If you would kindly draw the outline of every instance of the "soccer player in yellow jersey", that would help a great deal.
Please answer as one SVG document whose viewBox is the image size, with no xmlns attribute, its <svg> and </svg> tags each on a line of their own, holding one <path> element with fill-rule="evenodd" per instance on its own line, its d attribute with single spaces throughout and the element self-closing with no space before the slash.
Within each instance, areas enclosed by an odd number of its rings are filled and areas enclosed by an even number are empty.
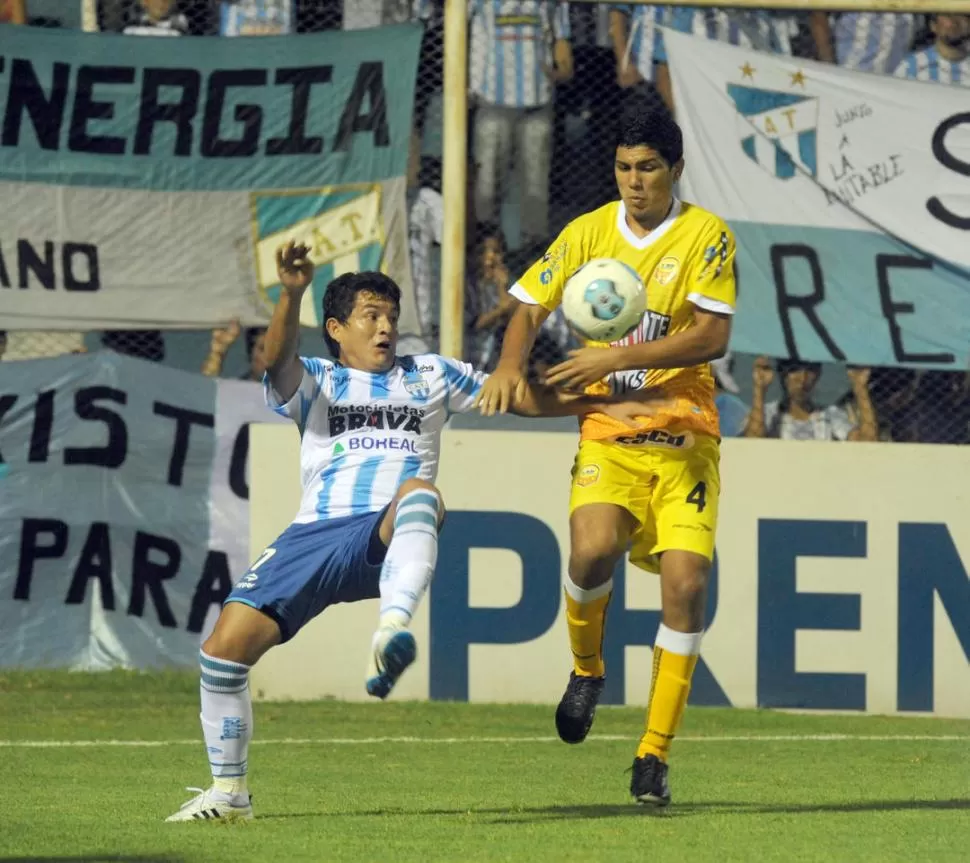
<svg viewBox="0 0 970 863">
<path fill-rule="evenodd" d="M 571 552 L 564 588 L 574 669 L 555 716 L 558 733 L 566 743 L 581 743 L 589 732 L 605 677 L 602 643 L 614 567 L 629 547 L 633 564 L 661 575 L 662 619 L 655 641 L 651 690 L 644 732 L 634 759 L 631 792 L 638 802 L 665 806 L 670 800 L 666 759 L 682 716 L 701 645 L 707 584 L 713 555 L 719 496 L 719 427 L 709 362 L 726 353 L 735 305 L 734 238 L 720 217 L 676 198 L 672 191 L 684 168 L 682 134 L 669 112 L 632 104 L 624 109 L 617 141 L 614 172 L 621 200 L 576 218 L 510 291 L 519 303 L 508 326 L 499 365 L 479 395 L 480 410 L 487 415 L 507 410 L 514 394 L 524 389 L 526 362 L 541 323 L 560 303 L 566 280 L 589 259 L 611 257 L 636 269 L 646 286 L 647 310 L 637 330 L 617 343 L 587 345 L 550 370 L 547 383 L 594 392 L 658 389 L 666 396 L 660 408 L 631 427 L 599 413 L 588 414 L 581 420 L 581 441 L 573 469 L 570 508 Z"/>
</svg>

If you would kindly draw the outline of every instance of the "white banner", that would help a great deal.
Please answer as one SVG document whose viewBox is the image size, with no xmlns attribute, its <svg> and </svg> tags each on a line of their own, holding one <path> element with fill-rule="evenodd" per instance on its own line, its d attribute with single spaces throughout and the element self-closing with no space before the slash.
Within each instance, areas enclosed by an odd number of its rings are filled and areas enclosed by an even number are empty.
<svg viewBox="0 0 970 863">
<path fill-rule="evenodd" d="M 210 627 L 226 594 L 248 566 L 248 422 L 283 422 L 264 405 L 259 383 L 216 380 L 109 353 L 0 364 L 0 665 L 89 669 L 195 665 L 201 637 Z"/>
<path fill-rule="evenodd" d="M 837 66 L 762 53 L 664 30 L 678 117 L 684 132 L 686 165 L 683 183 L 685 196 L 725 218 L 737 233 L 740 301 L 733 346 L 737 350 L 821 360 L 842 359 L 861 364 L 967 368 L 970 356 L 970 166 L 970 114 L 966 89 L 846 70 Z"/>
</svg>

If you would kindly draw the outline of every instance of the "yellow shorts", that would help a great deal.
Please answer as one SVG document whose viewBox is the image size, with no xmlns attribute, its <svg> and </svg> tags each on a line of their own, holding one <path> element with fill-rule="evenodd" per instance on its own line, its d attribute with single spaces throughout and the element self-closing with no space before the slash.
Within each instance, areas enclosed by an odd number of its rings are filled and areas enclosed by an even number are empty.
<svg viewBox="0 0 970 863">
<path fill-rule="evenodd" d="M 595 503 L 615 504 L 629 511 L 639 523 L 631 542 L 630 561 L 646 571 L 659 572 L 659 554 L 667 550 L 686 550 L 713 560 L 720 485 L 719 472 L 719 441 L 714 437 L 696 434 L 686 436 L 692 446 L 676 447 L 662 441 L 678 440 L 666 432 L 649 433 L 655 442 L 629 442 L 586 440 L 581 442 L 572 473 L 570 513 L 583 505 Z"/>
</svg>

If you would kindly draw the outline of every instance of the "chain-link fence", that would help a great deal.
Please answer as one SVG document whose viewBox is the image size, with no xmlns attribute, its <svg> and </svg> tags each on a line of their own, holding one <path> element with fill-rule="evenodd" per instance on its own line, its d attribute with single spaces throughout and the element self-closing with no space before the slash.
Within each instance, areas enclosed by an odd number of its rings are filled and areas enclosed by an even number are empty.
<svg viewBox="0 0 970 863">
<path fill-rule="evenodd" d="M 469 6 L 469 169 L 464 343 L 466 358 L 488 371 L 495 366 L 510 311 L 507 289 L 569 220 L 615 198 L 612 139 L 621 104 L 633 96 L 675 109 L 660 27 L 767 51 L 829 61 L 869 72 L 957 83 L 959 76 L 934 60 L 934 49 L 948 56 L 968 49 L 970 18 L 954 15 L 800 12 L 527 0 L 472 0 Z M 411 260 L 422 334 L 432 350 L 437 344 L 443 207 L 441 182 L 442 132 L 443 0 L 98 0 L 99 29 L 137 36 L 243 36 L 360 28 L 411 20 L 420 20 L 425 28 L 417 84 L 409 169 Z M 765 428 L 776 436 L 838 439 L 850 435 L 869 406 L 857 403 L 868 392 L 882 440 L 964 443 L 970 441 L 970 378 L 964 373 L 886 369 L 856 371 L 832 364 L 821 367 L 761 362 L 740 354 L 716 367 L 726 416 L 737 418 L 724 434 L 742 434 L 752 405 L 775 404 Z M 251 376 L 260 372 L 260 332 L 229 326 L 214 333 L 149 331 L 101 333 L 9 333 L 7 359 L 107 348 L 212 374 Z M 531 373 L 539 375 L 575 345 L 560 315 L 547 320 L 533 353 Z M 78 4 L 62 0 L 25 0 L 29 22 L 41 26 L 79 26 Z M 325 349 L 310 338 L 306 350 Z"/>
</svg>

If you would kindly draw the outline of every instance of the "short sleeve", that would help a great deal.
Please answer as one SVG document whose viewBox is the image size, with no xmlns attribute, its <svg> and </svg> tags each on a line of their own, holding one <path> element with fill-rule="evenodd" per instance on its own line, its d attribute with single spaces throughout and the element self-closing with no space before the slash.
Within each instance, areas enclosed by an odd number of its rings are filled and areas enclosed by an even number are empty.
<svg viewBox="0 0 970 863">
<path fill-rule="evenodd" d="M 842 408 L 833 405 L 825 410 L 826 419 L 834 439 L 841 441 L 846 441 L 855 427 L 847 411 Z"/>
<path fill-rule="evenodd" d="M 701 235 L 703 250 L 700 256 L 695 257 L 689 277 L 687 299 L 696 306 L 710 312 L 729 315 L 734 313 L 736 304 L 736 286 L 734 269 L 736 249 L 735 238 L 725 223 L 719 219 L 715 218 L 710 221 Z"/>
<path fill-rule="evenodd" d="M 582 264 L 581 228 L 574 222 L 566 226 L 542 257 L 532 265 L 520 279 L 510 288 L 510 293 L 517 299 L 527 304 L 540 305 L 549 311 L 553 311 L 560 305 L 566 281 Z"/>
<path fill-rule="evenodd" d="M 303 367 L 302 379 L 296 391 L 288 401 L 284 401 L 272 386 L 268 373 L 264 373 L 263 380 L 264 392 L 267 405 L 278 415 L 292 419 L 298 426 L 301 436 L 305 429 L 310 410 L 317 401 L 326 400 L 323 394 L 325 379 L 330 365 L 318 358 L 307 358 L 301 357 L 300 361 Z"/>
<path fill-rule="evenodd" d="M 469 363 L 449 358 L 439 357 L 443 368 L 447 411 L 449 415 L 456 413 L 465 413 L 471 410 L 477 396 L 488 376 L 484 373 L 476 370 Z"/>
</svg>

